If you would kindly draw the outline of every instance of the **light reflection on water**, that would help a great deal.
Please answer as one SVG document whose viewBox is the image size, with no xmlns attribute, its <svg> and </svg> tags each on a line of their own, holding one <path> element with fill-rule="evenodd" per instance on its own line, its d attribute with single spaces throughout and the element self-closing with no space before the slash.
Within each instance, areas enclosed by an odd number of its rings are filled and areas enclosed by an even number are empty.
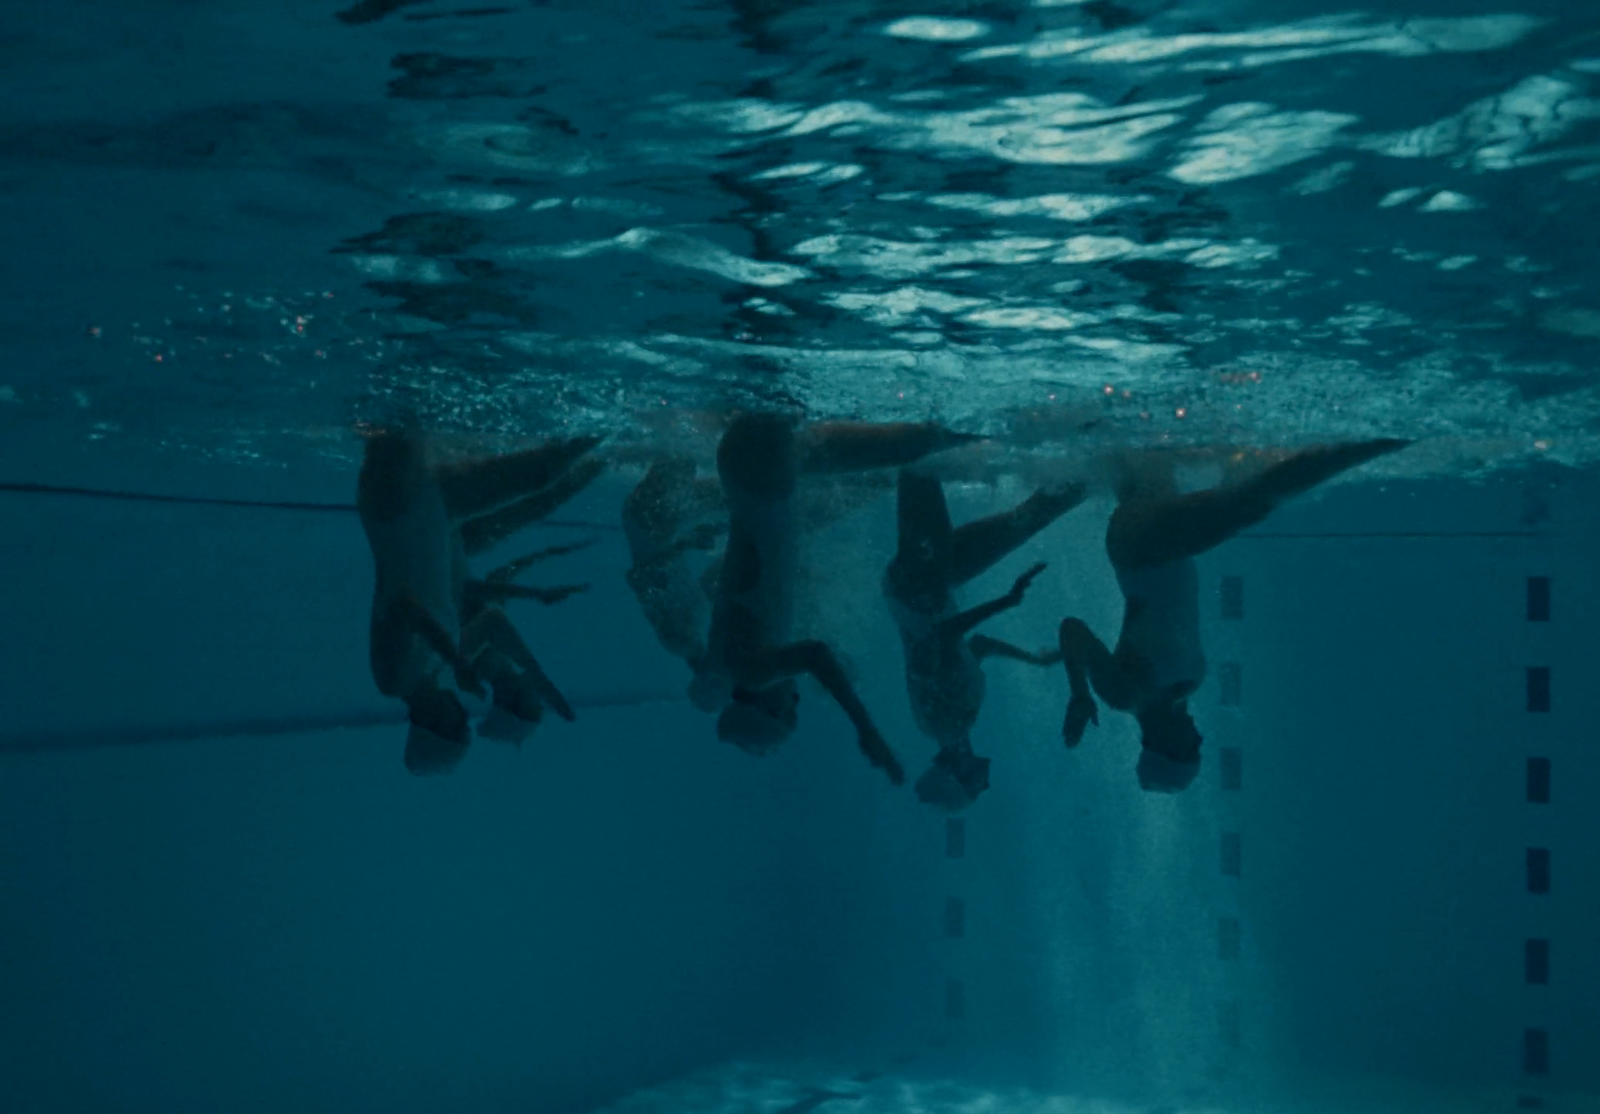
<svg viewBox="0 0 1600 1114">
<path fill-rule="evenodd" d="M 435 4 L 367 5 L 355 23 L 301 21 L 289 42 L 258 28 L 255 88 L 270 89 L 273 54 L 328 57 L 335 35 L 366 53 L 325 91 L 302 81 L 248 104 L 195 103 L 129 116 L 65 94 L 48 118 L 19 108 L 0 116 L 11 214 L 42 227 L 78 215 L 84 224 L 14 311 L 0 422 L 56 425 L 78 438 L 158 440 L 191 451 L 268 456 L 380 410 L 416 410 L 430 423 L 505 433 L 630 424 L 641 408 L 791 401 L 819 414 L 942 418 L 999 434 L 1019 409 L 1086 400 L 1115 381 L 1103 426 L 1113 439 L 1278 442 L 1387 432 L 1452 442 L 1414 467 L 1467 471 L 1541 456 L 1578 464 L 1597 458 L 1593 260 L 1574 231 L 1595 218 L 1586 180 L 1600 171 L 1593 43 L 1600 15 L 1570 4 L 1523 11 L 1361 14 L 1194 0 L 1153 11 L 1136 5 L 1039 3 L 1007 23 L 982 12 L 909 14 L 862 3 L 730 3 L 554 7 L 470 17 Z M 118 253 L 118 221 L 104 204 L 73 205 L 60 187 L 90 166 L 144 190 L 177 231 L 126 249 L 101 282 L 88 245 Z M 149 13 L 186 30 L 195 49 L 232 27 L 187 25 L 177 7 Z M 27 106 L 54 69 L 21 67 L 8 80 Z M 89 75 L 114 63 L 92 38 L 79 40 L 72 65 Z M 329 295 L 305 329 L 284 329 L 315 285 Z M 144 276 L 133 299 L 108 274 Z"/>
</svg>

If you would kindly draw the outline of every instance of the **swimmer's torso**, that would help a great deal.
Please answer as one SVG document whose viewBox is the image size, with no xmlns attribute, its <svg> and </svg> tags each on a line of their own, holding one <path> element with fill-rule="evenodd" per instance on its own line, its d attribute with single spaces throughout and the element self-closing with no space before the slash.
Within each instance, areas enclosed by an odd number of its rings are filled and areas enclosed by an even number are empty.
<svg viewBox="0 0 1600 1114">
<path fill-rule="evenodd" d="M 891 576 L 885 575 L 884 592 L 901 637 L 904 650 L 907 692 L 915 721 L 922 732 L 945 747 L 967 740 L 978 718 L 986 691 L 986 678 L 965 637 L 947 637 L 937 634 L 938 624 L 959 613 L 954 598 L 946 592 L 937 610 L 917 608 L 899 597 L 894 590 Z"/>
<path fill-rule="evenodd" d="M 1200 643 L 1197 568 L 1193 560 L 1187 559 L 1156 565 L 1114 569 L 1126 601 L 1123 627 L 1114 655 L 1132 687 L 1143 697 L 1176 687 L 1192 692 L 1205 677 L 1206 663 Z"/>
<path fill-rule="evenodd" d="M 459 609 L 466 578 L 465 554 L 459 534 L 453 527 L 439 485 L 430 481 L 412 484 L 397 512 L 394 504 L 377 509 L 363 500 L 361 518 L 374 559 L 376 579 L 372 613 L 372 672 L 381 692 L 402 697 L 420 685 L 434 683 L 446 670 L 446 664 L 410 625 L 396 622 L 393 603 L 409 594 L 454 638 L 460 627 Z"/>
<path fill-rule="evenodd" d="M 792 636 L 799 557 L 799 533 L 795 499 L 797 472 L 792 431 L 786 423 L 764 418 L 744 418 L 734 423 L 718 448 L 718 468 L 729 517 L 729 531 L 713 615 L 708 657 L 737 678 L 740 658 L 754 651 L 786 645 Z"/>
</svg>

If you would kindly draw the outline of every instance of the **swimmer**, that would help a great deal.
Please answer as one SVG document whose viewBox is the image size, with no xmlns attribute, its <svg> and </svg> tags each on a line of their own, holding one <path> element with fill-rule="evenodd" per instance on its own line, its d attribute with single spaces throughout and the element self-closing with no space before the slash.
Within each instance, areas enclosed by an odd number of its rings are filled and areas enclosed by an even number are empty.
<svg viewBox="0 0 1600 1114">
<path fill-rule="evenodd" d="M 1062 732 L 1067 747 L 1078 745 L 1088 724 L 1099 722 L 1095 693 L 1113 708 L 1133 714 L 1140 725 L 1142 750 L 1136 774 L 1146 791 L 1179 792 L 1191 784 L 1199 769 L 1201 737 L 1187 709 L 1187 700 L 1205 676 L 1206 664 L 1200 643 L 1197 570 L 1194 558 L 1265 519 L 1279 504 L 1357 466 L 1405 447 L 1409 440 L 1377 439 L 1305 449 L 1249 478 L 1211 489 L 1179 494 L 1171 467 L 1125 467 L 1116 485 L 1118 505 L 1107 528 L 1106 549 L 1125 599 L 1123 626 L 1115 651 L 1110 651 L 1079 618 L 1064 618 L 1059 629 L 1059 645 L 1071 692 Z"/>
<path fill-rule="evenodd" d="M 704 663 L 690 687 L 690 698 L 704 711 L 718 713 L 718 736 L 753 754 L 767 753 L 784 741 L 796 726 L 799 692 L 794 677 L 809 672 L 840 706 L 856 729 L 860 751 L 896 785 L 904 780 L 903 770 L 854 690 L 832 648 L 818 640 L 791 641 L 801 529 L 795 489 L 802 474 L 831 474 L 910 464 L 928 454 L 978 439 L 950 432 L 934 424 L 822 423 L 798 428 L 788 419 L 777 415 L 736 414 L 717 447 L 718 472 L 729 513 L 729 533 L 717 587 Z"/>
<path fill-rule="evenodd" d="M 605 465 L 584 455 L 601 440 L 594 437 L 566 438 L 529 450 L 465 462 L 438 463 L 421 434 L 384 429 L 368 432 L 358 485 L 357 508 L 375 563 L 375 586 L 370 629 L 370 667 L 379 692 L 405 702 L 411 724 L 405 754 L 407 769 L 419 774 L 448 772 L 461 760 L 469 741 L 469 718 L 456 689 L 485 698 L 485 677 L 473 661 L 492 647 L 510 664 L 528 668 L 495 617 L 494 600 L 529 592 L 509 582 L 518 570 L 500 570 L 496 579 L 476 582 L 468 574 L 467 557 L 485 550 L 561 505 L 597 477 Z"/>
<path fill-rule="evenodd" d="M 987 688 L 981 661 L 995 655 L 1038 665 L 1054 665 L 1060 658 L 1053 654 L 1036 654 L 975 631 L 984 621 L 1021 604 L 1029 584 L 1046 566 L 1039 562 L 1018 577 L 1008 593 L 965 611 L 958 611 L 953 590 L 984 572 L 1084 499 L 1087 489 L 1077 484 L 1039 490 L 1013 509 L 953 528 L 940 480 L 902 468 L 897 491 L 898 550 L 884 573 L 883 587 L 904 648 L 906 686 L 917 727 L 940 746 L 933 763 L 915 784 L 922 801 L 952 812 L 965 808 L 988 786 L 989 759 L 973 754 L 970 739 Z"/>
</svg>

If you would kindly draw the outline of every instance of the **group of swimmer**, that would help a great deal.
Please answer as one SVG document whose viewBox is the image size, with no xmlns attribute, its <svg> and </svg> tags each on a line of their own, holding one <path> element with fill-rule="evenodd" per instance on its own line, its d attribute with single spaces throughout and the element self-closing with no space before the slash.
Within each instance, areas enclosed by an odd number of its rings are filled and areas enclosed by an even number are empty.
<svg viewBox="0 0 1600 1114">
<path fill-rule="evenodd" d="M 908 697 L 917 727 L 937 744 L 936 756 L 914 785 L 921 800 L 952 813 L 970 805 L 989 785 L 989 759 L 975 754 L 970 740 L 985 694 L 984 660 L 999 657 L 1042 667 L 1064 667 L 1070 685 L 1062 738 L 1072 748 L 1098 719 L 1098 700 L 1135 717 L 1141 729 L 1140 785 L 1171 793 L 1187 788 L 1200 768 L 1200 737 L 1186 704 L 1205 676 L 1195 558 L 1266 517 L 1282 502 L 1410 442 L 1378 439 L 1307 448 L 1242 478 L 1190 493 L 1179 489 L 1175 468 L 1158 454 L 1120 460 L 1110 483 L 1117 501 L 1104 544 L 1126 602 L 1120 635 L 1111 649 L 1078 617 L 1061 620 L 1055 649 L 1028 651 L 978 631 L 987 620 L 1021 605 L 1043 562 L 1024 570 L 1004 594 L 962 610 L 954 593 L 1086 499 L 1089 489 L 1078 481 L 1045 485 L 1011 509 L 955 527 L 930 457 L 983 439 L 929 423 L 800 422 L 778 414 L 736 413 L 717 443 L 715 478 L 699 475 L 690 457 L 658 458 L 623 503 L 622 520 L 632 559 L 627 579 L 661 645 L 689 666 L 691 702 L 716 718 L 717 737 L 755 755 L 777 748 L 798 725 L 799 675 L 811 675 L 849 717 L 863 756 L 898 786 L 906 774 L 827 642 L 793 637 L 802 537 L 852 505 L 845 478 L 895 475 L 898 546 L 883 575 L 883 591 L 903 644 Z M 476 578 L 467 563 L 560 507 L 603 473 L 598 437 L 560 438 L 531 449 L 465 461 L 441 459 L 428 437 L 402 428 L 368 429 L 357 502 L 376 568 L 370 644 L 372 674 L 381 693 L 401 700 L 410 712 L 405 765 L 417 774 L 449 772 L 469 748 L 472 722 L 462 692 L 488 704 L 477 729 L 480 736 L 521 742 L 549 710 L 570 721 L 574 712 L 503 610 L 512 599 L 557 603 L 586 586 L 529 587 L 517 579 L 537 561 L 574 551 L 573 545 L 541 549 Z M 847 494 L 819 510 L 805 505 L 801 483 L 806 476 L 827 476 Z M 688 556 L 696 551 L 712 557 L 697 576 Z M 883 488 L 864 483 L 866 499 Z"/>
</svg>

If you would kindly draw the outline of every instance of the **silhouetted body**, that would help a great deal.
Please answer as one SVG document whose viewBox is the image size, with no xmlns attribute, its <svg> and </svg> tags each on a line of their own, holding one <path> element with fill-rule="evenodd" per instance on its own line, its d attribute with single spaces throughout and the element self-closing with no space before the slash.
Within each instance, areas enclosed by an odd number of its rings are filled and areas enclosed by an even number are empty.
<svg viewBox="0 0 1600 1114">
<path fill-rule="evenodd" d="M 1207 672 L 1199 632 L 1198 573 L 1193 559 L 1267 517 L 1277 505 L 1349 469 L 1406 446 L 1407 440 L 1380 439 L 1306 449 L 1247 479 L 1207 490 L 1178 494 L 1170 470 L 1128 474 L 1118 488 L 1118 505 L 1107 530 L 1106 549 L 1126 601 L 1122 628 L 1115 650 L 1108 650 L 1081 620 L 1069 617 L 1060 624 L 1059 645 L 1072 690 L 1063 730 L 1065 744 L 1076 747 L 1088 723 L 1099 721 L 1095 693 L 1112 707 L 1133 714 L 1140 722 L 1142 751 L 1138 771 L 1144 789 L 1177 792 L 1191 783 L 1199 768 L 1201 737 L 1186 707 Z"/>
<path fill-rule="evenodd" d="M 1011 510 L 953 528 L 940 481 L 902 468 L 897 487 L 898 547 L 884 574 L 883 589 L 903 644 L 907 692 L 915 722 L 940 748 L 932 766 L 917 782 L 918 796 L 951 812 L 969 805 L 988 785 L 989 759 L 973 754 L 969 738 L 987 692 L 981 661 L 992 655 L 1041 665 L 1055 664 L 1057 656 L 1036 654 L 974 631 L 985 621 L 1020 604 L 1029 583 L 1046 567 L 1039 563 L 1020 576 L 1008 593 L 965 611 L 958 610 L 954 590 L 984 572 L 1084 499 L 1082 486 L 1042 490 Z"/>
<path fill-rule="evenodd" d="M 719 711 L 718 736 L 752 753 L 765 753 L 780 744 L 796 727 L 799 695 L 794 677 L 809 672 L 838 703 L 856 728 L 860 750 L 898 785 L 904 772 L 862 704 L 830 647 L 817 640 L 795 641 L 792 636 L 801 528 L 796 489 L 802 473 L 838 473 L 907 464 L 936 451 L 973 440 L 930 424 L 823 423 L 799 428 L 779 415 L 736 415 L 718 446 L 718 473 L 729 516 L 729 530 L 703 666 L 691 687 L 691 696 L 704 711 Z"/>
<path fill-rule="evenodd" d="M 569 718 L 571 709 L 554 689 L 497 603 L 514 597 L 554 602 L 579 589 L 577 585 L 548 590 L 521 587 L 510 582 L 524 566 L 552 551 L 515 561 L 480 581 L 471 578 L 466 560 L 550 512 L 593 480 L 604 467 L 596 460 L 579 460 L 599 439 L 578 437 L 483 460 L 442 464 L 432 460 L 428 443 L 419 435 L 381 430 L 368 435 L 358 486 L 358 511 L 374 559 L 375 581 L 369 641 L 371 672 L 379 691 L 406 703 L 412 724 L 406 748 L 406 766 L 416 773 L 444 772 L 456 765 L 469 743 L 469 717 L 455 690 L 485 696 L 484 681 L 492 685 L 496 707 L 526 723 L 537 722 L 536 699 L 541 696 Z"/>
</svg>

